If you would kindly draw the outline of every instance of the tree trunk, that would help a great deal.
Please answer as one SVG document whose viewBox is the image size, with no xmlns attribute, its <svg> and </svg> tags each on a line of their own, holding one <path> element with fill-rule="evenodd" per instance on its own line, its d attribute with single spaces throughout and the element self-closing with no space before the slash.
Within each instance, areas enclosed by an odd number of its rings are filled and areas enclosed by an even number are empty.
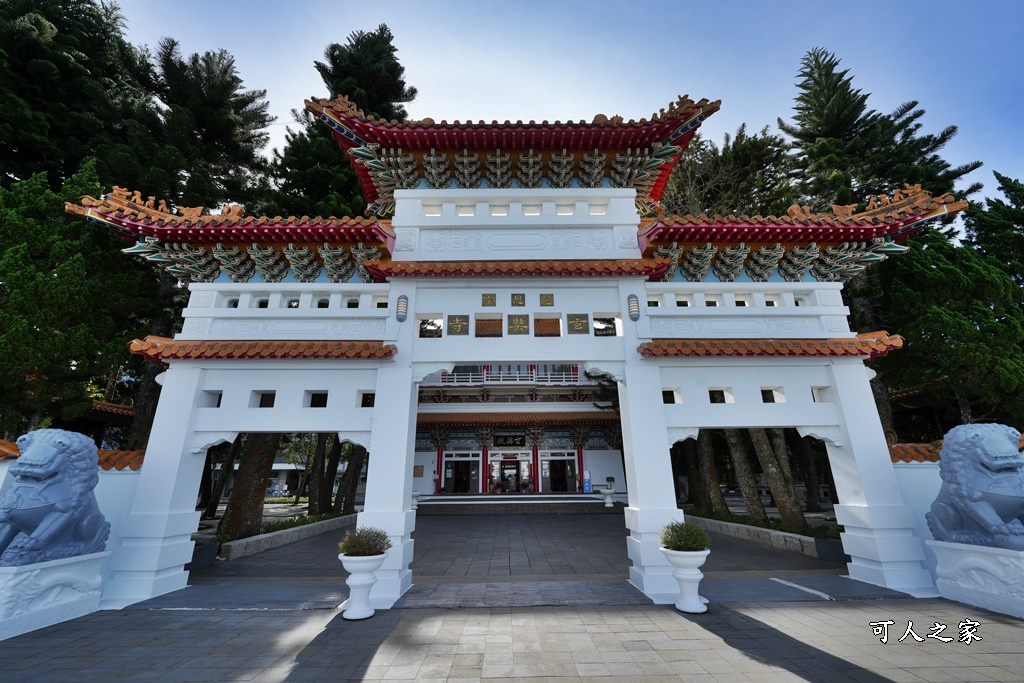
<svg viewBox="0 0 1024 683">
<path fill-rule="evenodd" d="M 808 512 L 821 512 L 820 492 L 819 494 L 820 483 L 811 444 L 810 437 L 800 437 L 796 434 L 796 449 L 803 474 L 804 483 L 807 490 L 807 504 L 806 508 Z"/>
<path fill-rule="evenodd" d="M 793 530 L 801 530 L 806 528 L 806 522 L 794 489 L 787 485 L 776 455 L 773 451 L 765 430 L 761 428 L 749 430 L 756 454 L 764 472 L 784 525 Z"/>
<path fill-rule="evenodd" d="M 240 455 L 240 464 L 236 477 L 234 490 L 218 529 L 218 533 L 227 535 L 230 540 L 256 535 L 261 532 L 263 517 L 263 508 L 267 483 L 281 440 L 281 433 L 257 433 L 249 435 L 244 452 Z"/>
<path fill-rule="evenodd" d="M 697 450 L 697 442 L 692 439 L 686 439 L 682 444 L 683 459 L 689 485 L 688 496 L 686 501 L 702 509 L 711 509 L 710 501 L 702 484 L 699 472 Z"/>
<path fill-rule="evenodd" d="M 342 443 L 340 437 L 335 436 L 328 458 L 324 476 L 321 482 L 318 506 L 318 512 L 322 514 L 328 513 L 332 511 L 332 500 L 333 486 L 336 479 L 342 453 Z"/>
<path fill-rule="evenodd" d="M 729 516 L 729 509 L 720 488 L 716 469 L 710 430 L 701 429 L 698 436 L 698 466 L 700 470 L 700 476 L 701 486 L 706 493 L 711 512 L 719 516 L 725 517 Z"/>
<path fill-rule="evenodd" d="M 204 509 L 208 506 L 212 496 L 212 489 L 213 479 L 212 475 L 213 457 L 211 451 L 217 447 L 212 447 L 207 449 L 200 485 L 199 494 L 199 499 L 197 503 L 197 509 Z"/>
<path fill-rule="evenodd" d="M 354 445 L 344 474 L 342 478 L 332 511 L 344 514 L 351 514 L 355 512 L 355 499 L 363 465 L 367 455 L 366 449 L 361 446 Z"/>
<path fill-rule="evenodd" d="M 233 471 L 233 466 L 241 450 L 243 438 L 243 434 L 239 434 L 229 448 L 226 455 L 219 474 L 213 488 L 209 503 L 200 518 L 207 520 L 216 518 L 221 499 L 227 482 L 230 478 Z"/>
<path fill-rule="evenodd" d="M 736 429 L 725 429 L 724 433 L 738 486 L 743 497 L 748 514 L 755 522 L 766 523 L 768 519 L 767 514 L 761 501 L 757 482 L 754 476 L 746 446 L 741 431 Z"/>
<path fill-rule="evenodd" d="M 795 490 L 795 479 L 793 475 L 789 453 L 784 430 L 780 428 L 768 429 L 767 434 L 788 488 Z"/>
<path fill-rule="evenodd" d="M 308 496 L 307 513 L 311 515 L 320 513 L 319 507 L 320 493 L 320 489 L 324 476 L 324 472 L 327 440 L 329 435 L 326 433 L 318 433 L 317 438 L 316 445 L 310 468 L 308 484 Z"/>
</svg>

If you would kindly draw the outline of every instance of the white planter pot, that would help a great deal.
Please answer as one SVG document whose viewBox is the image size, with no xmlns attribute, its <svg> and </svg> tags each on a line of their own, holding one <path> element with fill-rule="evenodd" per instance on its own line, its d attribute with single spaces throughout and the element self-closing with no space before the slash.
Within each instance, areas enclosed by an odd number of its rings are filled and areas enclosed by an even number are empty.
<svg viewBox="0 0 1024 683">
<path fill-rule="evenodd" d="M 349 620 L 361 620 L 373 616 L 374 610 L 369 603 L 370 590 L 377 580 L 374 572 L 381 567 L 387 555 L 385 554 L 369 556 L 348 556 L 340 553 L 338 557 L 349 574 L 346 583 L 350 590 L 349 598 L 339 606 L 343 612 L 342 617 Z"/>
<path fill-rule="evenodd" d="M 418 510 L 418 500 L 421 494 L 420 491 L 415 490 L 411 492 L 411 510 Z"/>
<path fill-rule="evenodd" d="M 710 552 L 710 548 L 699 551 L 676 551 L 661 547 L 660 549 L 673 567 L 672 575 L 677 580 L 680 590 L 680 600 L 674 604 L 677 610 L 688 613 L 703 613 L 707 611 L 706 600 L 699 595 L 699 584 L 703 576 L 699 568 L 703 565 Z"/>
<path fill-rule="evenodd" d="M 614 507 L 613 497 L 615 492 L 614 488 L 608 486 L 601 492 L 604 497 L 604 508 L 610 508 Z"/>
</svg>

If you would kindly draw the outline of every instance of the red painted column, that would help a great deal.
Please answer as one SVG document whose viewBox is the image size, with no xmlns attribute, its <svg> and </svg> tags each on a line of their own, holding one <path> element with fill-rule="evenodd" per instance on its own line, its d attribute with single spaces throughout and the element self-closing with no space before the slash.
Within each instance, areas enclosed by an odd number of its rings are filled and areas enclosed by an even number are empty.
<svg viewBox="0 0 1024 683">
<path fill-rule="evenodd" d="M 444 472 L 443 471 L 443 447 L 438 445 L 437 454 L 437 477 L 435 489 L 435 493 L 440 494 L 443 483 Z"/>
<path fill-rule="evenodd" d="M 537 443 L 534 443 L 532 447 L 532 469 L 531 473 L 532 479 L 532 490 L 535 494 L 539 492 L 540 479 L 539 460 L 539 449 Z"/>
<path fill-rule="evenodd" d="M 489 464 L 488 449 L 486 445 L 482 445 L 482 458 L 480 483 L 481 493 L 489 493 L 489 486 L 491 470 Z"/>
<path fill-rule="evenodd" d="M 582 441 L 577 447 L 577 473 L 578 487 L 577 492 L 582 494 L 583 488 L 583 451 L 584 449 Z"/>
</svg>

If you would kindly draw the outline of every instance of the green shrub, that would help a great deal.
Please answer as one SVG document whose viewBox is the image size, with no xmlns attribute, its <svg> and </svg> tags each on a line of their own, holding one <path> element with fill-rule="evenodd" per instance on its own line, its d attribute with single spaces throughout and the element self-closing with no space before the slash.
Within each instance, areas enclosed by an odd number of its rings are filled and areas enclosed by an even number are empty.
<svg viewBox="0 0 1024 683">
<path fill-rule="evenodd" d="M 304 514 L 267 522 L 264 522 L 261 528 L 261 533 L 268 533 L 305 525 L 338 517 L 341 515 L 337 513 L 324 513 L 326 514 L 310 515 Z"/>
<path fill-rule="evenodd" d="M 339 553 L 354 557 L 379 555 L 386 553 L 393 545 L 384 530 L 373 527 L 362 527 L 352 531 L 348 531 L 338 547 Z"/>
<path fill-rule="evenodd" d="M 696 524 L 675 521 L 666 525 L 660 532 L 660 541 L 665 548 L 677 551 L 697 551 L 707 549 L 710 545 L 710 540 L 706 532 Z"/>
</svg>

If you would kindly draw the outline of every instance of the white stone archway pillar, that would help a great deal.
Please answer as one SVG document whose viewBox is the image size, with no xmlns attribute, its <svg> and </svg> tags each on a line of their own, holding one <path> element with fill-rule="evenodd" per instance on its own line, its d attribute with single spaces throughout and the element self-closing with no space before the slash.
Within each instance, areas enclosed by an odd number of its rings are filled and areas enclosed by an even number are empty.
<svg viewBox="0 0 1024 683">
<path fill-rule="evenodd" d="M 414 545 L 410 535 L 415 527 L 415 513 L 411 509 L 412 476 L 414 464 L 418 390 L 411 367 L 387 367 L 378 369 L 372 426 L 368 447 L 368 459 L 364 509 L 357 517 L 357 526 L 377 527 L 386 531 L 393 545 L 382 567 L 376 573 L 378 580 L 371 589 L 370 601 L 372 608 L 389 609 L 412 585 L 411 565 Z"/>
<path fill-rule="evenodd" d="M 119 545 L 115 547 L 111 560 L 111 577 L 104 587 L 102 607 L 120 607 L 183 588 L 187 585 L 188 573 L 183 566 L 191 560 L 194 543 L 190 537 L 198 528 L 200 512 L 196 510 L 196 501 L 207 449 L 213 445 L 234 440 L 238 432 L 194 432 L 194 423 L 205 371 L 193 365 L 172 365 L 159 379 L 162 388 L 130 514 L 124 518 L 120 531 Z"/>
<path fill-rule="evenodd" d="M 848 565 L 849 577 L 921 597 L 937 595 L 932 578 L 926 568 L 923 542 L 915 533 L 916 526 L 913 513 L 903 500 L 869 383 L 874 373 L 859 360 L 833 362 L 829 369 L 832 380 L 830 397 L 836 406 L 840 419 L 839 427 L 797 427 L 802 436 L 814 436 L 825 441 L 839 501 L 835 506 L 837 522 L 846 528 L 842 536 L 844 550 L 853 559 Z"/>
<path fill-rule="evenodd" d="M 627 365 L 618 386 L 628 498 L 624 519 L 631 534 L 627 540 L 627 555 L 632 562 L 629 581 L 658 604 L 667 604 L 677 601 L 678 584 L 671 574 L 672 568 L 660 550 L 660 530 L 669 521 L 682 519 L 683 513 L 678 509 L 672 474 L 669 439 L 662 400 L 660 368 L 655 365 Z"/>
</svg>

